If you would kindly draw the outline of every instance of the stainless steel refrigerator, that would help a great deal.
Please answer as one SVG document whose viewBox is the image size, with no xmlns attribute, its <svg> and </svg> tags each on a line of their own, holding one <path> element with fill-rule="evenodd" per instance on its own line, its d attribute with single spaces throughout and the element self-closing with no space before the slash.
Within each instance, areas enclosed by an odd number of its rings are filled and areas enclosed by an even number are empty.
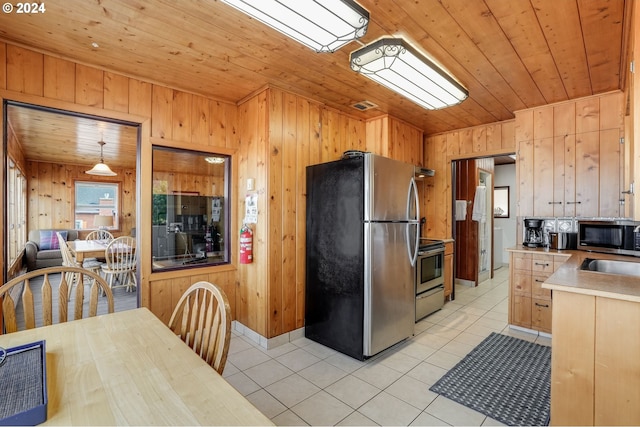
<svg viewBox="0 0 640 427">
<path fill-rule="evenodd" d="M 419 242 L 419 209 L 413 165 L 367 153 L 341 160 L 307 167 L 306 245 L 305 337 L 360 360 L 372 356 L 412 335 L 415 323 L 415 263 Z"/>
</svg>

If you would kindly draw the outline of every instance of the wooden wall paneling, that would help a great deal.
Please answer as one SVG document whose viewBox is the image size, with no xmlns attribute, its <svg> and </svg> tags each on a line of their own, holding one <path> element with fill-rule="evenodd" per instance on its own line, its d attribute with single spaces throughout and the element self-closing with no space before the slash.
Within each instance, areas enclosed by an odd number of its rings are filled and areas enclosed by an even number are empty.
<svg viewBox="0 0 640 427">
<path fill-rule="evenodd" d="M 153 84 L 134 79 L 129 79 L 129 87 L 128 110 L 129 113 L 143 117 L 152 117 L 152 98 Z"/>
<path fill-rule="evenodd" d="M 446 134 L 446 138 L 447 152 L 448 156 L 454 156 L 458 155 L 462 153 L 461 144 L 460 131 L 454 131 Z"/>
<path fill-rule="evenodd" d="M 472 152 L 479 153 L 483 153 L 487 151 L 487 135 L 485 126 L 480 126 L 472 128 L 472 139 L 473 143 L 472 148 Z"/>
<path fill-rule="evenodd" d="M 0 42 L 0 89 L 7 89 L 7 46 L 4 42 Z"/>
<path fill-rule="evenodd" d="M 296 143 L 294 177 L 295 188 L 294 193 L 294 204 L 293 208 L 295 213 L 294 233 L 295 237 L 294 257 L 296 266 L 295 274 L 293 278 L 295 282 L 294 293 L 294 321 L 292 329 L 296 329 L 304 326 L 304 303 L 306 278 L 305 274 L 306 262 L 306 166 L 310 164 L 310 146 L 317 143 L 313 137 L 313 125 L 318 123 L 319 117 L 313 117 L 310 101 L 297 97 L 296 102 L 296 110 L 299 116 L 295 125 L 298 138 Z"/>
<path fill-rule="evenodd" d="M 268 185 L 267 189 L 268 205 L 267 222 L 261 221 L 267 228 L 265 235 L 267 239 L 266 244 L 266 271 L 268 275 L 267 289 L 268 307 L 273 308 L 267 311 L 267 337 L 279 335 L 282 331 L 282 321 L 283 291 L 282 282 L 284 255 L 283 250 L 284 231 L 283 227 L 284 217 L 283 204 L 284 200 L 283 187 L 283 151 L 286 128 L 287 133 L 291 128 L 284 125 L 285 106 L 284 93 L 274 90 L 269 90 L 268 131 L 269 138 L 268 143 Z M 260 223 L 255 226 L 260 227 Z"/>
<path fill-rule="evenodd" d="M 619 217 L 623 215 L 620 202 L 623 198 L 621 185 L 623 182 L 623 166 L 622 162 L 623 148 L 620 142 L 620 129 L 613 128 L 600 131 L 599 134 L 599 162 L 600 160 L 599 171 L 599 216 L 604 217 Z"/>
<path fill-rule="evenodd" d="M 39 53 L 12 45 L 7 45 L 6 58 L 7 89 L 13 91 L 39 96 L 43 96 L 43 55 Z"/>
<path fill-rule="evenodd" d="M 304 117 L 302 111 L 298 111 L 297 95 L 285 94 L 283 105 L 283 115 L 282 125 L 283 129 L 282 158 L 282 183 L 281 187 L 282 199 L 280 210 L 282 221 L 282 235 L 280 241 L 282 245 L 282 255 L 280 285 L 282 292 L 282 299 L 279 311 L 281 319 L 281 327 L 272 329 L 275 335 L 296 329 L 296 311 L 297 291 L 296 282 L 298 263 L 296 247 L 296 241 L 298 237 L 296 218 L 298 213 L 296 208 L 298 188 L 297 181 L 297 150 L 301 148 L 297 141 L 306 140 L 306 135 L 297 134 L 299 121 L 308 121 L 308 116 Z"/>
<path fill-rule="evenodd" d="M 600 156 L 599 131 L 587 132 L 576 134 L 576 179 L 575 196 L 574 200 L 567 200 L 567 204 L 574 203 L 575 210 L 574 212 L 569 205 L 569 211 L 571 216 L 594 216 L 593 214 L 598 212 L 599 205 L 600 183 Z"/>
<path fill-rule="evenodd" d="M 45 55 L 43 59 L 43 91 L 44 97 L 70 102 L 75 102 L 75 64 L 69 61 Z"/>
<path fill-rule="evenodd" d="M 626 301 L 597 297 L 595 305 L 595 358 L 594 425 L 640 425 L 640 389 L 637 385 L 640 381 L 640 364 L 637 358 L 630 356 L 640 354 L 640 335 L 636 329 L 640 321 L 640 313 L 637 302 Z"/>
<path fill-rule="evenodd" d="M 104 108 L 104 72 L 98 69 L 80 64 L 76 64 L 76 75 L 75 84 L 76 82 L 75 95 L 76 103 L 83 105 L 100 108 Z"/>
<path fill-rule="evenodd" d="M 190 114 L 191 116 L 189 120 L 190 125 L 188 129 L 190 133 L 189 140 L 194 144 L 205 146 L 216 145 L 211 143 L 212 135 L 212 124 L 210 123 L 211 113 L 211 101 L 201 96 L 192 95 L 191 100 Z M 223 148 L 225 146 L 223 138 L 222 144 Z"/>
<path fill-rule="evenodd" d="M 173 91 L 172 108 L 171 133 L 171 139 L 176 141 L 191 142 L 198 144 L 203 143 L 199 141 L 191 141 L 191 130 L 192 100 L 194 95 L 175 90 Z"/>
<path fill-rule="evenodd" d="M 382 146 L 386 145 L 386 141 L 388 136 L 388 120 L 385 118 L 375 118 L 367 121 L 365 125 L 366 132 L 365 151 L 367 151 L 381 154 L 385 152 Z"/>
<path fill-rule="evenodd" d="M 460 146 L 460 154 L 473 153 L 473 149 L 474 145 L 473 141 L 473 128 L 467 128 L 459 132 L 460 140 L 459 142 Z"/>
<path fill-rule="evenodd" d="M 168 88 L 156 85 L 153 85 L 152 90 L 152 99 L 151 104 L 152 108 L 151 113 L 152 120 L 151 125 L 152 137 L 168 139 L 172 139 L 172 112 L 173 90 Z"/>
<path fill-rule="evenodd" d="M 500 128 L 502 137 L 501 138 L 501 149 L 509 149 L 515 152 L 516 150 L 515 125 L 515 120 L 508 121 L 502 122 Z"/>
<path fill-rule="evenodd" d="M 499 122 L 495 124 L 488 125 L 485 127 L 486 131 L 486 150 L 489 151 L 498 150 L 503 148 L 502 133 L 502 126 Z"/>
<path fill-rule="evenodd" d="M 124 112 L 128 112 L 129 108 L 129 80 L 127 77 L 111 72 L 104 72 L 104 108 L 110 110 Z"/>
</svg>

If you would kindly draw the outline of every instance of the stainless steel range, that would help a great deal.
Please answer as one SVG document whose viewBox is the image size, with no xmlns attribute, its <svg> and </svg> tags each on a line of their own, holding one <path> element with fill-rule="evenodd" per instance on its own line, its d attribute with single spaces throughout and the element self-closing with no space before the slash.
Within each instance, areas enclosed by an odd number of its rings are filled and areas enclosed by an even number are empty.
<svg viewBox="0 0 640 427">
<path fill-rule="evenodd" d="M 416 322 L 442 308 L 444 304 L 444 242 L 440 240 L 421 238 L 416 265 Z"/>
</svg>

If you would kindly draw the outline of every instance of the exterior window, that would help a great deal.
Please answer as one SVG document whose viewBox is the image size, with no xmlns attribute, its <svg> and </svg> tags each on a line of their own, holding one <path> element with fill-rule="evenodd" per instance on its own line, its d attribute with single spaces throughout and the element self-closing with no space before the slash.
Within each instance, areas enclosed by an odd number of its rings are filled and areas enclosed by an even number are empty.
<svg viewBox="0 0 640 427">
<path fill-rule="evenodd" d="M 171 269 L 199 267 L 229 263 L 230 257 L 229 245 L 231 161 L 230 156 L 211 153 L 205 153 L 162 147 L 154 147 L 153 151 L 152 230 L 152 271 Z"/>
<path fill-rule="evenodd" d="M 8 262 L 11 267 L 26 244 L 26 212 L 27 190 L 27 184 L 25 176 L 12 159 L 8 158 L 7 167 L 7 201 L 8 249 Z"/>
<path fill-rule="evenodd" d="M 78 230 L 89 230 L 103 228 L 111 230 L 115 230 L 119 229 L 119 183 L 91 182 L 75 181 L 75 214 L 74 218 L 75 224 L 74 228 Z"/>
</svg>

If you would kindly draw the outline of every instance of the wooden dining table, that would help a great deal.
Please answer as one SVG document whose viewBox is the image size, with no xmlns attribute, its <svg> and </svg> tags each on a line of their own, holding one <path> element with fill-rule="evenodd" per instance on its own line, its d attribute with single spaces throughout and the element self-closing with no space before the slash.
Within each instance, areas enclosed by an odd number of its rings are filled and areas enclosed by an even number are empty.
<svg viewBox="0 0 640 427">
<path fill-rule="evenodd" d="M 67 241 L 67 245 L 74 256 L 77 262 L 82 263 L 85 257 L 104 257 L 108 242 L 104 240 L 71 240 Z"/>
<path fill-rule="evenodd" d="M 182 341 L 146 307 L 2 335 L 0 335 L 0 346 L 7 348 L 45 339 L 46 351 L 46 370 L 48 394 L 47 419 L 43 425 L 272 425 L 274 424 Z"/>
</svg>

